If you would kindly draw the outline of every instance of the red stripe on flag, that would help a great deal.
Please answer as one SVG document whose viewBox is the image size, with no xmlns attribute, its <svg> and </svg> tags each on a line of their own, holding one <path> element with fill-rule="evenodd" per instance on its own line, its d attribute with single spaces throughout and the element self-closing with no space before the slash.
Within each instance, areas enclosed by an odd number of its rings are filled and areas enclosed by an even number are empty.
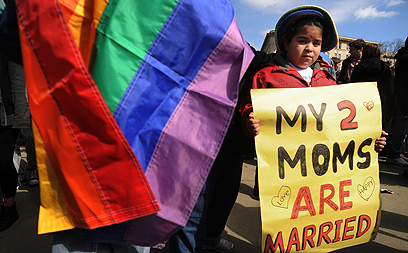
<svg viewBox="0 0 408 253">
<path fill-rule="evenodd" d="M 68 166 L 66 161 L 72 157 L 63 157 L 57 153 L 72 143 L 91 179 L 112 223 L 117 223 L 158 212 L 159 208 L 144 174 L 132 150 L 106 105 L 97 87 L 85 66 L 80 53 L 74 41 L 58 2 L 50 0 L 33 0 L 27 1 L 17 0 L 21 37 L 25 37 L 32 49 L 35 59 L 30 59 L 37 61 L 44 78 L 44 83 L 26 83 L 30 87 L 41 85 L 38 104 L 33 105 L 39 107 L 38 112 L 33 108 L 33 117 L 43 138 L 46 150 L 51 160 L 56 175 L 60 174 L 65 176 L 67 171 L 76 169 Z M 81 174 L 76 178 L 64 179 L 65 181 L 58 180 L 65 196 L 77 196 L 77 185 L 68 184 L 71 180 L 76 181 L 81 180 Z M 55 115 L 44 116 L 47 104 L 42 104 L 41 95 L 46 102 L 48 95 L 55 103 Z M 57 133 L 68 132 L 70 141 L 53 139 L 53 131 Z M 75 220 L 88 220 L 96 217 L 88 217 L 80 209 L 80 213 L 72 213 Z M 75 211 L 78 200 L 66 198 L 69 209 Z M 30 68 L 29 56 L 25 55 L 27 51 L 24 51 L 24 64 L 26 69 Z M 48 129 L 51 120 L 61 121 L 52 129 Z M 99 224 L 90 228 L 111 224 Z M 30 101 L 33 94 L 29 88 Z M 80 200 L 87 203 L 87 197 Z M 92 207 L 92 202 L 86 204 Z M 43 90 L 48 90 L 46 95 Z"/>
</svg>

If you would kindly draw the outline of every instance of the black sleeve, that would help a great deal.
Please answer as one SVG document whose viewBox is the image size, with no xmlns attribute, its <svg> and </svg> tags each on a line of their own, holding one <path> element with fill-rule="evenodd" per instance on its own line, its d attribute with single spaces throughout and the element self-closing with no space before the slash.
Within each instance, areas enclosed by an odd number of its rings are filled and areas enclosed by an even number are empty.
<svg viewBox="0 0 408 253">
<path fill-rule="evenodd" d="M 8 0 L 5 8 L 0 17 L 0 55 L 4 58 L 8 60 L 12 61 L 18 64 L 22 65 L 22 57 L 17 18 L 16 9 L 16 5 L 15 0 Z"/>
</svg>

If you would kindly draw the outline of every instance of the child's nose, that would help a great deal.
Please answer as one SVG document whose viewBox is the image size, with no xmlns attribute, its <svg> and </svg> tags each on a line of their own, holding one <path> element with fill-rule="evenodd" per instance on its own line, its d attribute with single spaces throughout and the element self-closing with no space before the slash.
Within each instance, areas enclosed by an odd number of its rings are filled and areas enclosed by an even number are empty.
<svg viewBox="0 0 408 253">
<path fill-rule="evenodd" d="M 305 49 L 307 51 L 311 51 L 312 49 L 312 43 L 307 43 Z"/>
</svg>

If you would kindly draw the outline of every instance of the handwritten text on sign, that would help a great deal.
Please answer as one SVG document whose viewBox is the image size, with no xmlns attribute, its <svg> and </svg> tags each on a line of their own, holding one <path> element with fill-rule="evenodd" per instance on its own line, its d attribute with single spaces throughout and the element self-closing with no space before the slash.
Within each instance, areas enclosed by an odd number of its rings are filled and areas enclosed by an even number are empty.
<svg viewBox="0 0 408 253">
<path fill-rule="evenodd" d="M 374 150 L 374 141 L 381 134 L 381 118 L 380 103 L 376 87 L 371 82 L 338 86 L 295 89 L 273 89 L 253 90 L 252 95 L 255 117 L 260 119 L 261 132 L 256 138 L 256 147 L 258 155 L 258 161 L 263 237 L 263 252 L 288 252 L 293 251 L 326 252 L 366 242 L 372 239 L 378 229 L 377 222 L 380 208 L 377 154 Z"/>
</svg>

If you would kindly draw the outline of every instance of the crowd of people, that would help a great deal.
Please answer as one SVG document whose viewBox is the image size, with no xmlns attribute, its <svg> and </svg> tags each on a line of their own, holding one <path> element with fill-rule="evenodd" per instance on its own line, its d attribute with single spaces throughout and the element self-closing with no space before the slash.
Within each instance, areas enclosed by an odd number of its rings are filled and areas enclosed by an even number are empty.
<svg viewBox="0 0 408 253">
<path fill-rule="evenodd" d="M 404 167 L 408 167 L 408 160 L 405 154 L 406 148 L 405 139 L 407 135 L 407 112 L 406 108 L 408 92 L 406 87 L 408 82 L 407 53 L 408 37 L 404 45 L 395 56 L 396 62 L 395 66 L 381 60 L 381 52 L 379 44 L 366 43 L 363 39 L 358 39 L 353 41 L 349 44 L 350 52 L 350 56 L 342 62 L 340 70 L 339 67 L 341 60 L 337 58 L 331 58 L 335 63 L 336 73 L 338 73 L 337 84 L 364 82 L 377 82 L 377 86 L 381 100 L 382 114 L 382 129 L 389 134 L 387 144 L 381 154 L 386 157 L 387 163 Z"/>
<path fill-rule="evenodd" d="M 342 61 L 333 57 L 330 62 L 319 56 L 321 52 L 329 51 L 336 46 L 338 39 L 336 28 L 328 13 L 324 9 L 306 6 L 293 9 L 283 15 L 276 27 L 278 53 L 267 54 L 254 50 L 255 56 L 240 84 L 240 100 L 224 141 L 205 184 L 199 196 L 186 226 L 171 237 L 168 244 L 171 253 L 186 252 L 197 252 L 204 248 L 220 252 L 233 252 L 235 245 L 220 237 L 238 195 L 241 178 L 243 155 L 254 152 L 254 138 L 261 130 L 259 120 L 254 117 L 251 101 L 248 95 L 250 89 L 308 87 L 325 86 L 357 82 L 377 82 L 382 104 L 382 125 L 383 131 L 375 143 L 376 151 L 385 153 L 388 163 L 408 167 L 408 159 L 404 154 L 405 137 L 407 133 L 408 97 L 408 37 L 404 47 L 399 50 L 396 56 L 395 76 L 388 65 L 380 59 L 381 53 L 379 45 L 366 43 L 363 39 L 358 39 L 350 43 L 350 57 Z M 0 58 L 1 107 L 0 146 L 1 147 L 0 182 L 3 201 L 0 214 L 0 231 L 6 230 L 19 218 L 15 200 L 18 177 L 13 161 L 13 154 L 19 134 L 23 135 L 25 139 L 24 144 L 17 144 L 26 146 L 28 155 L 30 176 L 28 180 L 33 186 L 39 182 L 36 172 L 35 155 L 28 103 L 25 91 L 24 71 L 21 62 L 16 62 L 2 55 Z M 54 242 L 54 245 L 69 244 L 64 235 Z M 138 247 L 136 252 L 149 252 L 149 247 Z M 54 252 L 61 252 L 61 247 L 53 247 Z"/>
</svg>

